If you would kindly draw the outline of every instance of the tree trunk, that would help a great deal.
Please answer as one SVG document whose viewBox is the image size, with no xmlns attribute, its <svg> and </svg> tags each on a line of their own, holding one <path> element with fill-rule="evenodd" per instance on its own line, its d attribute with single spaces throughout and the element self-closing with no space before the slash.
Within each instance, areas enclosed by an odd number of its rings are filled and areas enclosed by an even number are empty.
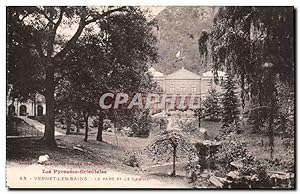
<svg viewBox="0 0 300 194">
<path fill-rule="evenodd" d="M 80 132 L 80 125 L 79 121 L 80 123 L 79 117 L 76 122 L 76 128 L 77 132 L 76 130 L 77 136 Z"/>
<path fill-rule="evenodd" d="M 71 134 L 71 130 L 72 118 L 70 110 L 68 113 L 67 111 L 67 124 L 66 135 L 67 135 Z"/>
<path fill-rule="evenodd" d="M 36 94 L 33 99 L 34 109 L 34 117 L 38 116 L 37 115 L 36 104 Z"/>
<path fill-rule="evenodd" d="M 101 141 L 103 141 L 102 134 L 103 128 L 104 114 L 100 111 L 99 110 L 98 117 L 99 120 L 98 125 L 98 131 L 96 140 L 99 141 L 103 142 Z"/>
<path fill-rule="evenodd" d="M 173 146 L 173 171 L 171 175 L 172 176 L 176 176 L 176 152 L 177 146 Z"/>
<path fill-rule="evenodd" d="M 45 89 L 46 109 L 45 127 L 45 131 L 43 139 L 44 140 L 46 145 L 51 146 L 51 147 L 56 146 L 55 135 L 54 137 L 55 128 L 54 130 L 55 116 L 55 107 L 54 92 L 55 88 L 54 77 L 54 68 L 52 64 L 51 64 L 47 66 L 46 71 L 46 76 L 45 85 L 46 85 Z"/>
<path fill-rule="evenodd" d="M 269 131 L 268 129 L 269 133 L 269 137 L 270 153 L 270 160 L 273 160 L 274 154 L 274 137 L 273 128 L 274 116 L 274 112 L 273 108 L 274 104 L 272 99 L 270 114 L 269 119 L 269 127 L 268 125 Z"/>
<path fill-rule="evenodd" d="M 52 60 L 52 56 L 54 48 L 53 47 L 54 43 L 55 33 L 53 30 L 54 26 L 53 23 L 50 22 L 48 26 L 49 31 L 48 32 L 47 37 L 48 35 L 47 48 L 47 60 L 43 62 L 47 63 L 46 64 L 45 69 L 46 73 L 45 84 L 45 90 L 46 108 L 45 129 L 45 131 L 43 139 L 44 140 L 46 145 L 52 147 L 56 147 L 55 134 L 55 98 L 54 100 L 55 84 L 54 75 L 55 71 L 55 67 Z M 53 20 L 53 13 L 51 10 L 49 18 Z"/>
<path fill-rule="evenodd" d="M 269 135 L 270 153 L 270 160 L 273 160 L 274 150 L 274 142 L 273 125 L 274 120 L 275 102 L 275 84 L 273 82 L 274 80 L 272 70 L 271 68 L 269 74 L 270 92 L 271 93 L 270 100 L 270 106 L 269 121 L 268 132 L 269 130 Z"/>
<path fill-rule="evenodd" d="M 88 123 L 88 119 L 89 117 L 87 113 L 84 115 L 85 125 L 85 134 L 84 141 L 87 142 L 88 138 L 88 132 L 89 128 Z"/>
<path fill-rule="evenodd" d="M 200 130 L 201 126 L 201 121 L 202 113 L 202 109 L 201 105 L 202 101 L 201 100 L 202 100 L 200 96 L 200 105 L 198 116 L 198 126 Z"/>
</svg>

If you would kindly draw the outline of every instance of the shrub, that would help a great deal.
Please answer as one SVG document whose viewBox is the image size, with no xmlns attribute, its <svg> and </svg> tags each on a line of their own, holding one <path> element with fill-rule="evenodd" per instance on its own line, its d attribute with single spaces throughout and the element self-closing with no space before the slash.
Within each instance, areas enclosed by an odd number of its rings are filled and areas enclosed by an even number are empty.
<svg viewBox="0 0 300 194">
<path fill-rule="evenodd" d="M 134 152 L 125 152 L 125 156 L 124 163 L 129 166 L 134 167 L 139 167 L 139 163 L 137 157 L 136 158 L 136 153 Z"/>
<path fill-rule="evenodd" d="M 179 130 L 173 129 L 167 129 L 169 130 L 162 131 L 157 137 L 152 144 L 148 145 L 146 149 L 150 156 L 152 156 L 154 160 L 161 161 L 166 161 L 170 160 L 170 156 L 172 158 L 173 168 L 172 176 L 176 176 L 176 172 L 175 168 L 176 164 L 176 158 L 178 158 L 178 156 L 181 156 L 181 159 L 188 156 L 191 152 L 195 152 L 191 145 L 187 136 L 185 133 Z"/>
<path fill-rule="evenodd" d="M 269 177 L 267 173 L 267 169 L 269 169 L 271 164 L 265 161 L 258 161 L 250 151 L 246 148 L 248 144 L 242 140 L 241 136 L 233 132 L 230 133 L 223 136 L 223 142 L 222 146 L 219 150 L 216 155 L 216 162 L 221 166 L 218 168 L 224 168 L 226 173 L 233 170 L 238 170 L 240 176 L 246 179 L 250 176 L 254 176 L 254 175 L 258 178 L 259 182 L 257 184 L 265 186 L 269 186 Z M 242 163 L 242 167 L 237 169 L 230 164 L 237 161 Z"/>
<path fill-rule="evenodd" d="M 197 130 L 198 128 L 198 124 L 196 120 L 192 118 L 193 119 L 189 118 L 179 118 L 181 119 L 177 119 L 175 122 L 179 127 L 181 129 L 186 132 L 192 132 Z"/>
<path fill-rule="evenodd" d="M 204 114 L 207 119 L 211 121 L 217 121 L 221 120 L 219 118 L 221 112 L 221 108 L 219 100 L 219 95 L 218 95 L 216 90 L 214 89 L 212 89 L 208 91 L 208 95 L 204 101 L 203 102 Z"/>
<path fill-rule="evenodd" d="M 223 164 L 228 164 L 231 162 L 238 160 L 253 159 L 251 154 L 250 153 L 246 148 L 247 143 L 243 141 L 240 135 L 238 135 L 234 132 L 229 132 L 231 133 L 225 134 L 222 136 L 223 142 L 221 147 L 216 154 L 218 162 L 222 163 Z"/>
</svg>

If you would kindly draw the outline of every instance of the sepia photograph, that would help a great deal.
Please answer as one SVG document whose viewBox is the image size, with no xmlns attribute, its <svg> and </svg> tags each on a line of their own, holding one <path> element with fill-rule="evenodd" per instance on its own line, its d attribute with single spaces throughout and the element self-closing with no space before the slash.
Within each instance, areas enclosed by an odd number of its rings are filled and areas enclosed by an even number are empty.
<svg viewBox="0 0 300 194">
<path fill-rule="evenodd" d="M 255 189 L 294 190 L 296 186 L 295 103 L 296 99 L 295 34 L 295 8 L 291 6 L 126 6 L 90 5 L 86 6 L 6 6 L 6 188 L 11 189 L 189 189 L 210 190 Z"/>
</svg>

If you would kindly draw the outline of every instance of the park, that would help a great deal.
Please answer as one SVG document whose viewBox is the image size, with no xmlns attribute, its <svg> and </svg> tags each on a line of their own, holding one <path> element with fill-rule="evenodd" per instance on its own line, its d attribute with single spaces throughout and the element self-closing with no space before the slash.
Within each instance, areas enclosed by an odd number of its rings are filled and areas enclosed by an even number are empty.
<svg viewBox="0 0 300 194">
<path fill-rule="evenodd" d="M 295 189 L 295 75 L 294 52 L 294 11 L 292 7 L 199 7 L 195 6 L 179 7 L 107 6 L 32 6 L 28 7 L 7 7 L 7 47 L 6 132 L 7 186 L 11 188 L 181 188 L 214 189 Z"/>
</svg>

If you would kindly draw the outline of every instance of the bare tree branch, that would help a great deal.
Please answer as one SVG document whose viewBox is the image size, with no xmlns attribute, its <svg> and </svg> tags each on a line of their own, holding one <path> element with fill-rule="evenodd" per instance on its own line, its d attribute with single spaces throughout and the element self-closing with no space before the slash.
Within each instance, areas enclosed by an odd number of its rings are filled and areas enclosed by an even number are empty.
<svg viewBox="0 0 300 194">
<path fill-rule="evenodd" d="M 45 10 L 37 8 L 37 12 L 41 14 L 51 23 L 55 25 L 55 22 L 51 19 L 50 18 L 46 13 Z"/>
<path fill-rule="evenodd" d="M 75 33 L 72 37 L 66 44 L 64 48 L 58 53 L 54 56 L 54 61 L 62 60 L 62 59 L 75 44 L 82 32 L 85 27 L 84 22 L 85 21 L 80 20 L 79 25 Z"/>
<path fill-rule="evenodd" d="M 104 12 L 100 15 L 96 16 L 89 20 L 86 20 L 85 23 L 87 25 L 93 22 L 97 22 L 96 21 L 109 15 L 114 12 L 123 11 L 127 10 L 126 9 L 126 6 L 124 6 L 114 9 Z"/>
<path fill-rule="evenodd" d="M 64 12 L 64 7 L 60 7 L 60 13 L 58 21 L 55 23 L 54 28 L 55 34 L 57 30 L 57 29 L 59 26 L 62 20 Z"/>
</svg>

